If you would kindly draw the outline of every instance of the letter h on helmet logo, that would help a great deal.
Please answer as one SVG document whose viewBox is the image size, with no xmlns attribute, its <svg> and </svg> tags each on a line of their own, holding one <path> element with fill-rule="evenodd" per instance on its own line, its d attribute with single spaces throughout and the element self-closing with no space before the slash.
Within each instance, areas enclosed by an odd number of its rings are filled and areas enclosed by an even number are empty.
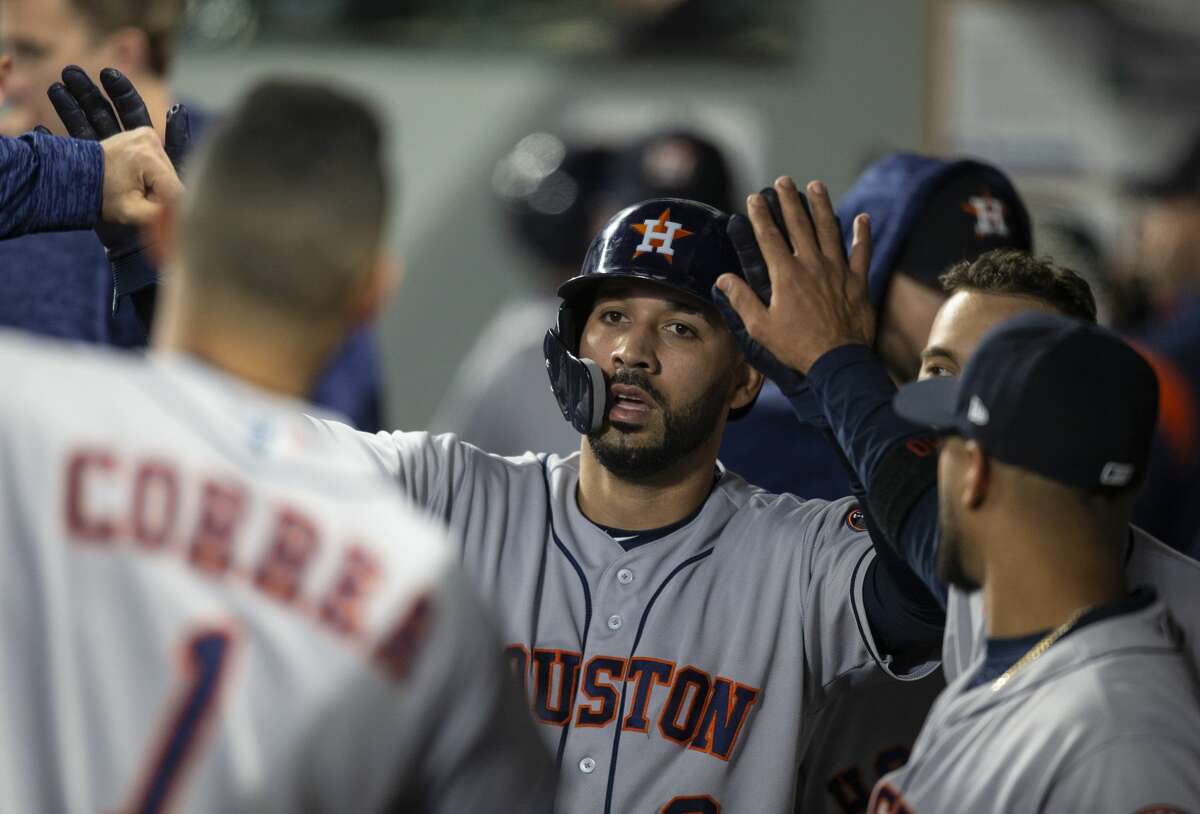
<svg viewBox="0 0 1200 814">
<path fill-rule="evenodd" d="M 657 220 L 646 220 L 641 224 L 633 224 L 630 226 L 642 236 L 642 242 L 635 248 L 634 258 L 646 253 L 656 252 L 665 256 L 669 263 L 673 262 L 674 250 L 672 246 L 674 240 L 690 236 L 693 232 L 683 228 L 681 223 L 670 221 L 670 208 L 664 210 Z"/>
</svg>

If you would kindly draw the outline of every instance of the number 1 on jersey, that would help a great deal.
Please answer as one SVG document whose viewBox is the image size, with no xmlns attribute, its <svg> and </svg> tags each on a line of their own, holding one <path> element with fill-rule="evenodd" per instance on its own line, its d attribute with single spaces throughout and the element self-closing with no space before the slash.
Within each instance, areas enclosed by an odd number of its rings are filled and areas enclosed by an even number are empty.
<svg viewBox="0 0 1200 814">
<path fill-rule="evenodd" d="M 195 632 L 187 641 L 182 651 L 181 668 L 183 683 L 170 703 L 153 751 L 147 758 L 146 773 L 134 796 L 131 811 L 141 814 L 156 814 L 165 810 L 190 760 L 204 740 L 220 696 L 220 691 L 237 642 L 232 632 L 226 628 L 203 628 Z"/>
</svg>

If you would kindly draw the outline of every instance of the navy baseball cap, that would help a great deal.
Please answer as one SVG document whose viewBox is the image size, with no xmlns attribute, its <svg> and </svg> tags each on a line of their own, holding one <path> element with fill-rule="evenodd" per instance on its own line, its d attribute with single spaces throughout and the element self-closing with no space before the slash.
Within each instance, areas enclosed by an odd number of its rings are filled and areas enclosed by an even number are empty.
<svg viewBox="0 0 1200 814">
<path fill-rule="evenodd" d="M 960 261 L 973 261 L 985 253 L 997 249 L 1016 249 L 1030 253 L 1033 247 L 1030 223 L 1024 207 L 1015 190 L 1000 173 L 992 168 L 970 163 L 943 181 L 923 205 L 895 259 L 893 273 L 902 273 L 941 293 L 940 276 Z"/>
<path fill-rule="evenodd" d="M 959 378 L 928 379 L 904 386 L 893 399 L 895 410 L 902 417 L 948 434 L 976 440 L 987 454 L 999 461 L 1087 491 L 1099 488 L 1121 489 L 1141 482 L 1146 470 L 1158 412 L 1158 381 L 1147 360 L 1115 334 L 1097 326 L 1057 316 L 1025 313 L 989 330 Z"/>
</svg>

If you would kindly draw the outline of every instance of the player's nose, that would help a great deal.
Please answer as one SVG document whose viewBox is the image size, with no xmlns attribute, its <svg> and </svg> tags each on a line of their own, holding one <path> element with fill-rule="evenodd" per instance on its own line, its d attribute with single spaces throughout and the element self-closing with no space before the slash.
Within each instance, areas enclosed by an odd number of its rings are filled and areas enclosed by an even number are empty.
<svg viewBox="0 0 1200 814">
<path fill-rule="evenodd" d="M 624 332 L 614 346 L 611 357 L 614 368 L 641 368 L 655 373 L 657 367 L 657 359 L 654 348 L 654 333 L 649 327 L 634 325 Z"/>
</svg>

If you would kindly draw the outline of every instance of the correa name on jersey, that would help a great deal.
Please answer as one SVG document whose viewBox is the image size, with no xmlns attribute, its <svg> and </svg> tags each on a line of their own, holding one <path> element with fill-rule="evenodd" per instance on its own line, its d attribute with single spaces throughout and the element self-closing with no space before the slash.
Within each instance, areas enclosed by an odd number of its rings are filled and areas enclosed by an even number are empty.
<svg viewBox="0 0 1200 814">
<path fill-rule="evenodd" d="M 428 597 L 421 597 L 377 644 L 365 636 L 361 618 L 375 586 L 386 577 L 381 561 L 361 541 L 349 540 L 338 546 L 341 562 L 319 591 L 309 594 L 303 590 L 324 542 L 316 518 L 298 507 L 282 504 L 272 507 L 267 544 L 238 545 L 251 502 L 257 499 L 249 483 L 231 476 L 195 475 L 163 456 L 143 457 L 127 456 L 101 444 L 77 447 L 65 460 L 64 517 L 66 538 L 81 546 L 106 547 L 149 555 L 170 555 L 206 577 L 242 581 L 288 609 L 307 616 L 365 651 L 390 676 L 398 680 L 406 677 L 431 612 Z M 263 549 L 248 563 L 241 548 Z M 182 509 L 185 501 L 197 508 L 185 519 Z"/>
</svg>

